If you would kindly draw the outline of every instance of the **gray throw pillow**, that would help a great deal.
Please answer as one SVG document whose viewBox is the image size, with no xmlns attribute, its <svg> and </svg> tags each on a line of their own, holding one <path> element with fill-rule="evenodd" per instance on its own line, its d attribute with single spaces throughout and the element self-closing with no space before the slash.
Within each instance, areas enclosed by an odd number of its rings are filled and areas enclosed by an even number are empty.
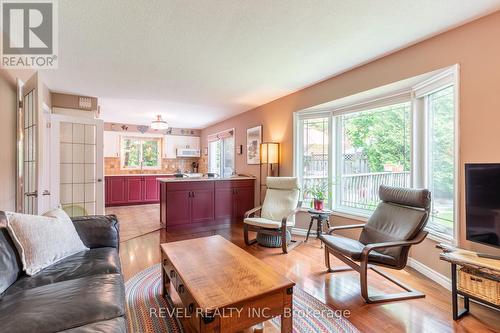
<svg viewBox="0 0 500 333">
<path fill-rule="evenodd" d="M 80 238 L 69 216 L 61 209 L 56 209 L 46 213 L 42 216 L 23 214 L 10 212 L 6 212 L 8 221 L 7 228 L 20 255 L 23 266 L 23 270 L 29 275 L 33 275 L 47 267 L 69 256 L 81 251 L 88 250 Z"/>
</svg>

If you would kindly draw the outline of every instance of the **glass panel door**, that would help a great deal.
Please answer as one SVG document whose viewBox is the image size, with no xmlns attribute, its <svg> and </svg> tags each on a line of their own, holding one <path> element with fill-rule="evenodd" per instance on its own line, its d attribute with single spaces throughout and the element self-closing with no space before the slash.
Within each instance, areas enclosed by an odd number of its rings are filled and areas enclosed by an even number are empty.
<svg viewBox="0 0 500 333">
<path fill-rule="evenodd" d="M 37 151 L 36 147 L 38 142 L 37 137 L 37 111 L 35 97 L 35 88 L 24 96 L 23 105 L 23 112 L 24 120 L 23 131 L 24 135 L 23 140 L 23 183 L 22 190 L 24 193 L 22 212 L 28 214 L 38 214 L 37 197 L 38 197 L 37 186 Z"/>
<path fill-rule="evenodd" d="M 96 130 L 96 125 L 92 124 L 77 123 L 61 121 L 60 124 L 60 199 L 63 209 L 71 216 L 93 215 L 97 213 L 96 206 L 97 197 L 96 189 L 96 185 L 99 180 L 96 176 L 97 149 Z"/>
</svg>

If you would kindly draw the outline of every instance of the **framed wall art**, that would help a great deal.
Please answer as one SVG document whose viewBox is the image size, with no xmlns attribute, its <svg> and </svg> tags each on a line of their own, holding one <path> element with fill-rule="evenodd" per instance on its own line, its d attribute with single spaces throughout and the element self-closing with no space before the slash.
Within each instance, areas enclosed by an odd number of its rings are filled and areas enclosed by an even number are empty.
<svg viewBox="0 0 500 333">
<path fill-rule="evenodd" d="M 262 125 L 247 129 L 247 164 L 252 165 L 256 165 L 260 164 L 260 145 L 262 141 Z"/>
</svg>

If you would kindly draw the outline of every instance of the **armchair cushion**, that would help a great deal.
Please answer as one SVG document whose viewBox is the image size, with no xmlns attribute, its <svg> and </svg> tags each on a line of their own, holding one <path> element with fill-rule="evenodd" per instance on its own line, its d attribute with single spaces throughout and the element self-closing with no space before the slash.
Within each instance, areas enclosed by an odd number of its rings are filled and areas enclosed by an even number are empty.
<svg viewBox="0 0 500 333">
<path fill-rule="evenodd" d="M 422 231 L 426 224 L 429 216 L 430 198 L 430 192 L 426 189 L 415 189 L 391 187 L 382 185 L 379 190 L 379 195 L 382 201 L 371 216 L 360 234 L 359 243 L 366 244 L 381 243 L 395 241 L 403 241 L 412 240 Z M 398 263 L 398 267 L 404 266 L 407 259 L 409 247 L 392 247 L 378 250 L 378 252 L 387 255 L 396 259 Z"/>
<path fill-rule="evenodd" d="M 356 240 L 341 236 L 337 235 L 327 235 L 323 234 L 319 237 L 327 246 L 336 251 L 354 260 L 360 260 L 362 251 L 365 246 L 364 244 Z M 373 263 L 391 266 L 397 266 L 397 261 L 395 258 L 374 250 L 369 253 L 368 258 L 368 263 Z"/>
<path fill-rule="evenodd" d="M 404 188 L 381 185 L 379 189 L 379 197 L 381 201 L 386 202 L 390 202 L 401 205 L 425 209 L 429 209 L 431 202 L 431 194 L 429 190 L 425 189 L 416 189 Z"/>
<path fill-rule="evenodd" d="M 359 240 L 362 244 L 368 244 L 395 241 L 409 240 L 413 238 L 419 233 L 422 228 L 422 223 L 425 223 L 427 219 L 427 212 L 422 210 L 415 210 L 400 206 L 387 203 L 381 203 L 372 215 L 361 232 Z M 393 257 L 397 257 L 401 251 L 401 247 L 394 247 L 380 250 L 380 252 Z"/>
<path fill-rule="evenodd" d="M 298 206 L 299 192 L 298 181 L 296 177 L 267 177 L 267 189 L 264 202 L 262 206 L 261 217 L 268 220 L 277 221 L 281 226 L 281 220 L 292 212 Z M 294 223 L 294 216 L 290 216 L 288 220 Z"/>
<path fill-rule="evenodd" d="M 269 219 L 256 217 L 249 217 L 251 218 L 246 218 L 244 219 L 244 223 L 262 228 L 277 229 L 281 228 L 282 221 L 278 221 L 270 220 Z M 287 227 L 294 226 L 294 221 L 290 220 L 287 220 Z"/>
</svg>

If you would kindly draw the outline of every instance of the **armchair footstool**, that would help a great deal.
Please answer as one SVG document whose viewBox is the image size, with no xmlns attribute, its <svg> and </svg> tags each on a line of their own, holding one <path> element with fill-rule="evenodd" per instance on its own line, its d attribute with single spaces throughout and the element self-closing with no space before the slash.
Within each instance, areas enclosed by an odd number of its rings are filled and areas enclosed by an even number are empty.
<svg viewBox="0 0 500 333">
<path fill-rule="evenodd" d="M 257 242 L 260 246 L 272 248 L 277 248 L 282 247 L 282 240 L 280 232 L 280 229 L 268 229 L 260 228 L 257 232 L 257 236 L 256 238 Z M 287 229 L 286 235 L 286 239 L 287 247 L 291 242 L 291 232 Z"/>
</svg>

